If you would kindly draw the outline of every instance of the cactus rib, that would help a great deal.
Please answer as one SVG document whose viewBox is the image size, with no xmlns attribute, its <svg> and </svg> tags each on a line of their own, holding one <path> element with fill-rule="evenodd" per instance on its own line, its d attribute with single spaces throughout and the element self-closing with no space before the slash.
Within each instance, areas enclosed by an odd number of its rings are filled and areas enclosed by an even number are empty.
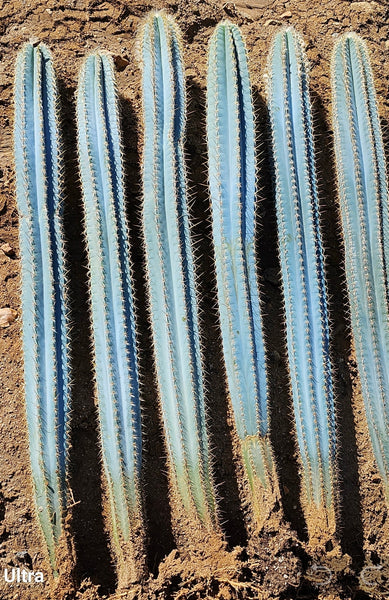
<svg viewBox="0 0 389 600">
<path fill-rule="evenodd" d="M 140 487 L 141 469 L 141 424 L 139 382 L 132 288 L 128 243 L 128 231 L 125 217 L 124 182 L 117 97 L 112 58 L 104 52 L 97 52 L 87 57 L 81 69 L 77 94 L 78 145 L 89 261 L 90 293 L 96 382 L 103 463 L 111 505 L 111 514 L 114 537 L 118 549 L 123 541 L 134 542 L 134 531 L 142 522 L 142 507 Z"/>
<path fill-rule="evenodd" d="M 63 529 L 67 503 L 68 452 L 69 448 L 68 431 L 70 392 L 69 326 L 66 293 L 65 255 L 62 228 L 62 208 L 63 188 L 61 150 L 58 121 L 58 93 L 51 54 L 45 45 L 26 44 L 18 54 L 15 75 L 15 118 L 14 145 L 16 176 L 16 193 L 19 216 L 19 234 L 22 277 L 21 286 L 23 325 L 24 377 L 30 458 L 39 518 L 53 569 L 57 569 L 57 546 Z"/>
<path fill-rule="evenodd" d="M 208 61 L 207 90 L 207 126 L 209 177 L 213 220 L 213 231 L 218 301 L 227 383 L 247 477 L 252 491 L 257 522 L 263 523 L 264 501 L 255 501 L 259 487 L 271 489 L 276 481 L 269 436 L 268 399 L 268 386 L 260 304 L 256 268 L 255 243 L 255 204 L 256 182 L 254 118 L 250 81 L 245 46 L 239 28 L 228 22 L 218 25 L 210 41 Z"/>
<path fill-rule="evenodd" d="M 347 34 L 340 37 L 335 45 L 332 59 L 333 121 L 341 216 L 344 239 L 346 279 L 348 289 L 352 330 L 354 337 L 357 361 L 369 431 L 375 457 L 383 482 L 386 499 L 389 503 L 389 297 L 388 293 L 389 223 L 388 190 L 383 145 L 376 102 L 374 85 L 367 47 L 364 41 L 355 34 Z"/>
<path fill-rule="evenodd" d="M 143 222 L 151 320 L 157 378 L 173 488 L 184 512 L 190 518 L 196 517 L 206 526 L 212 528 L 216 522 L 215 505 L 205 418 L 204 391 L 194 270 L 189 228 L 184 157 L 184 131 L 186 116 L 184 75 L 181 55 L 182 50 L 179 30 L 173 18 L 163 13 L 154 13 L 146 19 L 140 41 L 142 59 L 144 126 L 143 175 Z"/>
<path fill-rule="evenodd" d="M 329 342 L 329 321 L 322 244 L 321 240 L 311 112 L 308 85 L 307 64 L 300 36 L 293 29 L 285 29 L 275 36 L 269 59 L 269 84 L 268 91 L 276 182 L 276 201 L 279 243 L 286 321 L 287 347 L 298 443 L 303 475 L 303 491 L 307 513 L 308 530 L 312 526 L 308 516 L 314 511 L 321 522 L 319 529 L 322 535 L 328 526 L 335 532 L 336 489 L 336 432 L 334 398 Z"/>
</svg>

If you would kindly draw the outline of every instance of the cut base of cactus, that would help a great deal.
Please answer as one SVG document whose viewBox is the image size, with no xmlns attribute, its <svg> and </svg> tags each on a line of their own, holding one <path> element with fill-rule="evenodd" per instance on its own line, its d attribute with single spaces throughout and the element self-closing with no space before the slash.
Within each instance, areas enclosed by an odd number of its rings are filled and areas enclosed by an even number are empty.
<svg viewBox="0 0 389 600">
<path fill-rule="evenodd" d="M 76 569 L 77 559 L 75 547 L 72 534 L 72 515 L 68 513 L 64 523 L 64 529 L 59 540 L 57 548 L 57 571 L 54 575 L 53 586 L 53 600 L 62 600 L 64 597 L 64 590 L 70 591 L 75 595 L 77 588 L 77 584 Z"/>
<path fill-rule="evenodd" d="M 317 550 L 324 549 L 329 542 L 336 545 L 337 536 L 336 515 L 334 507 L 326 507 L 323 505 L 316 506 L 315 504 L 311 503 L 304 506 L 304 511 L 308 533 L 310 547 Z"/>
<path fill-rule="evenodd" d="M 202 548 L 206 545 L 214 546 L 221 548 L 224 544 L 222 530 L 217 526 L 211 522 L 206 523 L 201 522 L 194 508 L 191 508 L 189 513 L 183 506 L 181 498 L 171 483 L 169 492 L 173 535 L 178 549 L 185 553 L 196 553 L 198 548 Z M 173 482 L 173 475 L 171 477 Z"/>
<path fill-rule="evenodd" d="M 146 576 L 145 559 L 145 549 L 131 542 L 128 542 L 123 544 L 120 555 L 118 558 L 117 567 L 118 589 L 121 590 L 129 588 L 132 588 L 144 580 Z M 139 530 L 139 540 L 141 536 L 141 532 Z"/>
<path fill-rule="evenodd" d="M 275 505 L 280 498 L 275 467 L 270 442 L 268 439 L 260 439 L 254 436 L 246 438 L 241 444 L 245 475 L 249 486 L 252 503 L 252 509 L 255 521 L 255 528 L 256 532 L 266 529 L 270 514 L 274 511 Z"/>
<path fill-rule="evenodd" d="M 106 527 L 112 534 L 112 539 L 111 550 L 115 560 L 118 586 L 119 590 L 130 588 L 142 581 L 147 577 L 145 538 L 145 526 L 140 519 L 131 519 L 131 537 L 127 540 L 123 540 L 118 531 L 118 529 L 111 517 L 114 514 L 112 510 L 108 511 L 108 505 L 113 506 L 106 500 L 105 517 Z M 105 495 L 107 499 L 107 488 L 105 483 Z"/>
</svg>

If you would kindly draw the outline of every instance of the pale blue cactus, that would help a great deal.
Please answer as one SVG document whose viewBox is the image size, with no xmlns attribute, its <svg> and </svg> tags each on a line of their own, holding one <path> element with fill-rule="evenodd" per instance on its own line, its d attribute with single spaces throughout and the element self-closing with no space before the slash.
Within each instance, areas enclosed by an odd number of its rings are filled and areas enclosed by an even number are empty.
<svg viewBox="0 0 389 600">
<path fill-rule="evenodd" d="M 186 117 L 185 82 L 182 61 L 182 45 L 179 30 L 173 18 L 163 13 L 153 13 L 145 21 L 140 40 L 142 67 L 144 136 L 143 163 L 143 221 L 151 321 L 158 388 L 169 461 L 174 500 L 179 503 L 179 510 L 189 519 L 198 518 L 208 529 L 213 529 L 217 521 L 206 426 L 203 377 L 193 259 L 189 229 L 184 152 L 184 132 Z"/>
<path fill-rule="evenodd" d="M 350 33 L 340 37 L 335 45 L 332 58 L 333 122 L 337 171 L 345 255 L 345 266 L 352 330 L 355 343 L 356 355 L 369 431 L 375 458 L 382 478 L 386 501 L 389 502 L 389 296 L 388 292 L 389 228 L 388 188 L 383 145 L 372 73 L 367 46 L 356 34 Z"/>
<path fill-rule="evenodd" d="M 117 553 L 126 555 L 125 544 L 129 544 L 129 557 L 137 537 L 136 545 L 142 542 L 143 519 L 141 485 L 141 458 L 142 454 L 139 380 L 131 274 L 128 241 L 128 230 L 125 217 L 124 178 L 118 105 L 112 57 L 103 52 L 96 52 L 87 57 L 81 68 L 77 95 L 78 147 L 85 217 L 87 247 L 89 259 L 89 279 L 96 383 L 103 464 L 110 502 L 114 541 Z"/>
<path fill-rule="evenodd" d="M 16 196 L 19 215 L 19 236 L 21 263 L 21 290 L 25 396 L 31 465 L 38 515 L 54 572 L 58 566 L 57 546 L 62 533 L 67 512 L 67 487 L 69 444 L 70 378 L 69 332 L 64 243 L 62 229 L 63 171 L 58 116 L 58 92 L 51 54 L 45 45 L 26 44 L 17 56 L 15 79 L 15 112 L 14 145 L 16 180 Z"/>
<path fill-rule="evenodd" d="M 246 475 L 249 482 L 257 525 L 262 526 L 268 514 L 270 499 L 276 487 L 276 478 L 269 435 L 268 387 L 261 310 L 256 269 L 255 233 L 256 163 L 253 101 L 245 47 L 239 28 L 228 22 L 218 25 L 210 41 L 208 59 L 207 90 L 207 129 L 209 176 L 212 210 L 212 225 L 217 281 L 217 293 L 227 384 Z"/>
<path fill-rule="evenodd" d="M 271 124 L 276 186 L 276 201 L 280 257 L 286 319 L 286 328 L 290 381 L 293 399 L 297 439 L 302 469 L 302 492 L 308 528 L 312 540 L 326 532 L 334 535 L 337 503 L 336 466 L 336 426 L 332 370 L 329 339 L 330 334 L 323 252 L 321 239 L 311 111 L 308 84 L 308 68 L 301 37 L 292 29 L 284 29 L 275 36 L 269 58 L 269 72 L 268 95 Z"/>
</svg>

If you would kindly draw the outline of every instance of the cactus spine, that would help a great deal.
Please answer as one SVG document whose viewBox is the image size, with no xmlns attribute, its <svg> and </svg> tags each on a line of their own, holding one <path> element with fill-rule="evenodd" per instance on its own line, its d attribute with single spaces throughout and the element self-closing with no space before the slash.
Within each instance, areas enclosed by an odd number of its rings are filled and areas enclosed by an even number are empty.
<svg viewBox="0 0 389 600">
<path fill-rule="evenodd" d="M 209 530 L 216 526 L 216 512 L 206 428 L 204 393 L 194 269 L 189 229 L 184 154 L 184 130 L 186 118 L 184 74 L 181 55 L 182 48 L 179 30 L 173 18 L 163 13 L 155 13 L 146 18 L 140 41 L 142 59 L 144 126 L 143 173 L 143 221 L 151 321 L 159 392 L 170 466 L 172 487 L 183 512 L 189 519 L 198 518 Z"/>
<path fill-rule="evenodd" d="M 276 199 L 279 245 L 285 308 L 288 357 L 298 445 L 303 477 L 303 495 L 308 528 L 312 540 L 328 531 L 331 535 L 335 532 L 336 486 L 336 438 L 334 397 L 329 342 L 329 323 L 323 253 L 321 241 L 311 113 L 308 85 L 307 64 L 301 38 L 291 29 L 285 29 L 275 36 L 269 58 L 269 83 L 268 92 L 276 183 Z"/>
<path fill-rule="evenodd" d="M 217 291 L 224 357 L 229 392 L 246 475 L 250 486 L 257 525 L 262 526 L 266 516 L 266 497 L 273 491 L 276 479 L 269 436 L 268 387 L 261 312 L 256 269 L 255 242 L 255 205 L 256 183 L 254 114 L 245 45 L 238 26 L 226 22 L 218 25 L 210 41 L 208 61 L 207 90 L 207 128 L 209 175 L 213 221 L 213 235 L 217 281 Z"/>
<path fill-rule="evenodd" d="M 90 294 L 96 381 L 103 462 L 109 497 L 114 538 L 118 554 L 127 556 L 125 543 L 129 543 L 128 556 L 132 556 L 136 534 L 142 544 L 142 507 L 140 486 L 141 470 L 141 423 L 138 368 L 127 227 L 125 218 L 124 181 L 117 97 L 112 58 L 103 52 L 96 52 L 88 57 L 81 68 L 77 95 L 78 147 L 84 206 L 90 275 Z"/>
<path fill-rule="evenodd" d="M 54 573 L 57 569 L 57 546 L 63 531 L 67 505 L 68 433 L 70 390 L 70 378 L 69 335 L 63 234 L 62 229 L 62 200 L 63 192 L 62 167 L 57 109 L 58 93 L 51 55 L 45 45 L 26 44 L 17 56 L 15 79 L 15 116 L 14 145 L 16 176 L 16 192 L 19 215 L 19 235 L 22 275 L 21 288 L 23 322 L 24 381 L 30 457 L 38 514 Z"/>
<path fill-rule="evenodd" d="M 382 479 L 387 503 L 389 500 L 389 296 L 388 292 L 389 232 L 388 186 L 386 177 L 384 153 L 372 74 L 367 47 L 363 40 L 354 34 L 347 34 L 340 37 L 335 46 L 332 59 L 333 122 L 342 225 L 344 240 L 346 277 L 349 297 L 351 322 L 366 414 L 373 450 Z"/>
</svg>

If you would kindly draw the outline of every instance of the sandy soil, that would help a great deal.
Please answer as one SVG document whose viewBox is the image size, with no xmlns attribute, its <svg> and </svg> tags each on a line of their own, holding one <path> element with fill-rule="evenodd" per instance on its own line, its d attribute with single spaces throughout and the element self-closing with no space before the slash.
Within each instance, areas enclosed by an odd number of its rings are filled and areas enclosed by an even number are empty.
<svg viewBox="0 0 389 600">
<path fill-rule="evenodd" d="M 334 39 L 341 32 L 354 30 L 368 41 L 376 78 L 380 115 L 386 136 L 389 116 L 389 8 L 386 0 L 371 2 L 293 0 L 201 1 L 168 0 L 156 2 L 75 0 L 0 0 L 0 308 L 8 307 L 16 311 L 16 319 L 0 331 L 0 600 L 47 600 L 57 596 L 89 600 L 100 597 L 191 600 L 199 598 L 293 598 L 360 599 L 389 596 L 389 536 L 387 510 L 367 434 L 347 314 L 335 180 L 330 113 L 329 62 Z M 150 8 L 163 8 L 175 14 L 184 34 L 189 98 L 187 149 L 195 228 L 199 244 L 198 262 L 204 319 L 204 353 L 209 384 L 211 431 L 223 529 L 227 545 L 177 551 L 171 523 L 165 456 L 155 395 L 144 295 L 143 256 L 139 241 L 140 229 L 140 77 L 134 48 L 138 25 Z M 72 528 L 76 551 L 76 569 L 71 580 L 55 592 L 36 520 L 29 469 L 23 394 L 19 281 L 18 219 L 15 202 L 12 144 L 12 92 L 15 55 L 23 42 L 33 39 L 47 42 L 54 55 L 61 93 L 66 169 L 66 228 L 71 282 L 74 370 L 72 486 L 75 503 Z M 128 216 L 131 223 L 141 341 L 144 400 L 146 509 L 148 525 L 148 561 L 151 577 L 128 595 L 116 593 L 115 567 L 104 522 L 104 498 L 100 470 L 90 345 L 84 245 L 82 240 L 80 191 L 77 170 L 74 94 L 79 66 L 84 55 L 96 47 L 108 49 L 115 57 L 121 102 L 127 173 Z M 306 530 L 299 498 L 299 474 L 295 456 L 282 327 L 282 309 L 277 257 L 274 200 L 270 174 L 269 143 L 264 84 L 267 51 L 273 34 L 284 24 L 292 24 L 303 34 L 311 67 L 311 89 L 314 106 L 318 166 L 333 329 L 332 350 L 336 369 L 340 445 L 339 462 L 342 504 L 339 516 L 339 548 L 327 544 L 326 553 L 315 556 L 306 544 Z M 257 113 L 259 156 L 259 256 L 271 374 L 273 443 L 280 480 L 282 505 L 276 507 L 264 535 L 252 539 L 249 510 L 241 500 L 243 487 L 236 459 L 224 387 L 219 335 L 215 322 L 214 281 L 209 235 L 209 202 L 207 190 L 204 114 L 207 42 L 216 24 L 227 17 L 241 26 L 247 41 Z M 4 582 L 3 569 L 15 567 L 44 571 L 47 582 L 34 585 L 9 585 Z"/>
</svg>

